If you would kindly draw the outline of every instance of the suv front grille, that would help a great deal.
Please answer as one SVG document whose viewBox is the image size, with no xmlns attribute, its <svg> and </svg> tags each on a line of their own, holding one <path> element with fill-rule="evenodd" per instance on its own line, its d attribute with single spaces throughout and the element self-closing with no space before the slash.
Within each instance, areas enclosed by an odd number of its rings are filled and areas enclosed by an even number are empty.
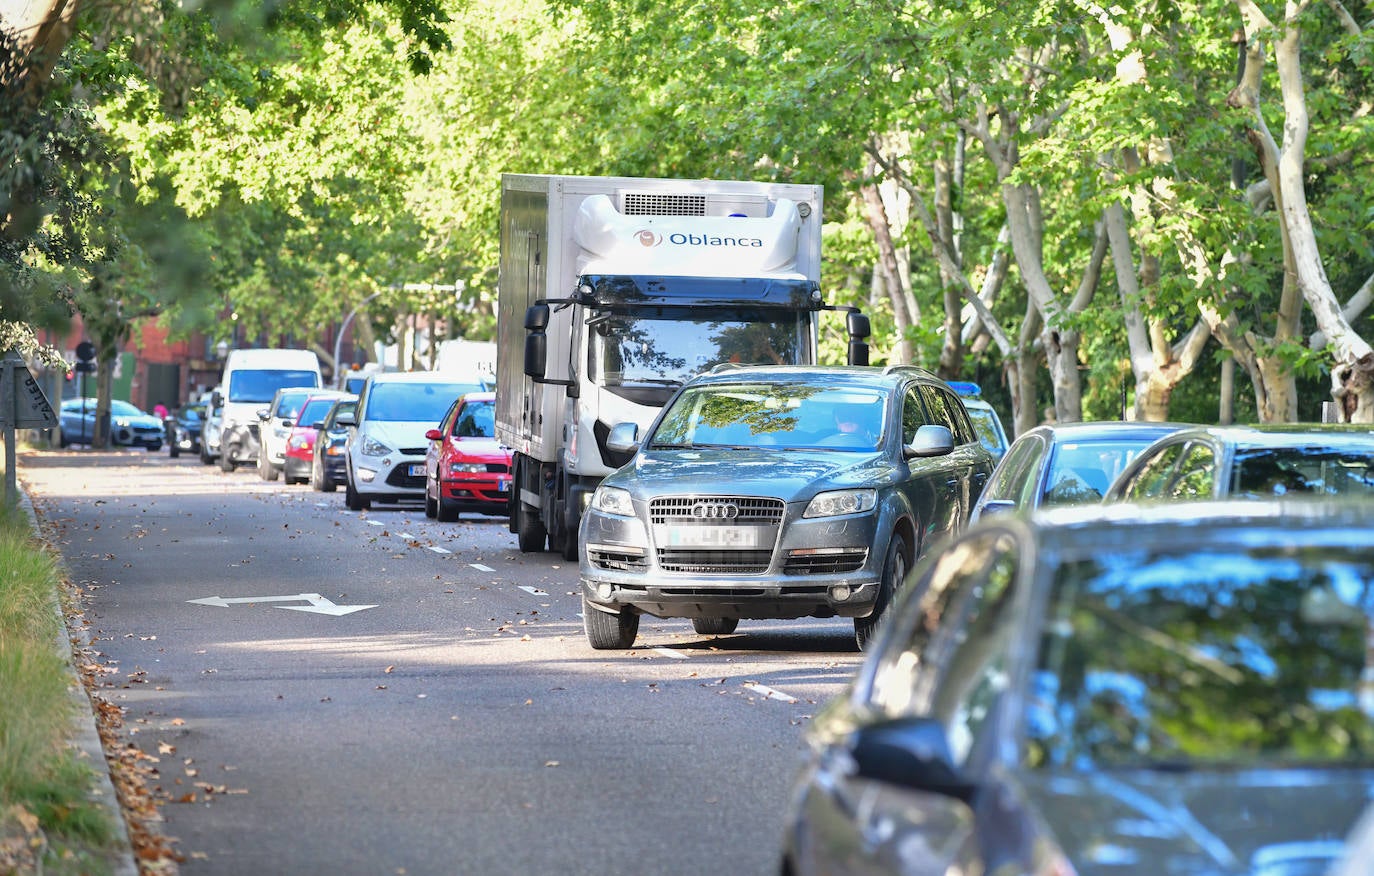
<svg viewBox="0 0 1374 876">
<path fill-rule="evenodd" d="M 830 574 L 854 572 L 861 569 L 868 555 L 867 549 L 858 548 L 831 552 L 788 556 L 784 565 L 784 573 L 791 575 Z"/>
<path fill-rule="evenodd" d="M 709 574 L 760 574 L 767 570 L 771 557 L 771 550 L 736 550 L 732 551 L 685 549 L 658 549 L 657 556 L 660 568 L 666 572 Z"/>
<path fill-rule="evenodd" d="M 588 560 L 594 567 L 605 570 L 645 572 L 648 568 L 648 559 L 641 549 L 627 549 L 619 550 L 603 547 L 594 548 L 588 547 L 587 552 Z"/>
<path fill-rule="evenodd" d="M 727 522 L 733 524 L 779 524 L 783 517 L 785 504 L 781 499 L 758 497 L 700 496 L 654 498 L 650 503 L 650 524 L 660 524 L 678 522 L 704 522 L 701 518 L 694 516 L 693 509 L 699 502 L 734 505 L 738 514 Z M 725 523 L 725 519 L 712 522 Z"/>
</svg>

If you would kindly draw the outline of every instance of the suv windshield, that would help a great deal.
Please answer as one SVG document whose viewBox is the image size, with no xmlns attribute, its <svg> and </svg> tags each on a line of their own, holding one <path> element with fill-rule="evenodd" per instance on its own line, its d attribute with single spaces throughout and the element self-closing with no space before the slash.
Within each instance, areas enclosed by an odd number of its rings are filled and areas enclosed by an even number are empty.
<svg viewBox="0 0 1374 876">
<path fill-rule="evenodd" d="M 661 309 L 633 315 L 605 313 L 588 321 L 590 337 L 588 366 L 590 379 L 602 386 L 680 385 L 696 374 L 722 363 L 751 364 L 799 364 L 809 325 L 799 312 L 784 313 L 743 311 L 692 320 L 671 309 Z"/>
<path fill-rule="evenodd" d="M 725 446 L 802 450 L 819 448 L 871 451 L 877 448 L 885 420 L 886 394 L 869 388 L 828 387 L 800 384 L 730 384 L 693 386 L 680 394 L 667 412 L 648 444 L 655 449 Z"/>
</svg>

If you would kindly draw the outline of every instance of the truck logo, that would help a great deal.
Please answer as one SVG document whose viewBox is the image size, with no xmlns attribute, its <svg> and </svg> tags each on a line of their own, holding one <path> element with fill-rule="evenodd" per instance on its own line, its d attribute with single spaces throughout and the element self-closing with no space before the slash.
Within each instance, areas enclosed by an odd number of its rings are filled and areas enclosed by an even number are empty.
<svg viewBox="0 0 1374 876">
<path fill-rule="evenodd" d="M 636 240 L 643 246 L 647 248 L 659 245 L 662 241 L 662 236 L 654 231 L 648 229 L 644 229 L 639 231 L 634 235 Z"/>
<path fill-rule="evenodd" d="M 732 502 L 714 501 L 698 501 L 691 507 L 691 513 L 693 518 L 704 520 L 733 520 L 737 518 L 740 510 L 738 505 Z"/>
</svg>

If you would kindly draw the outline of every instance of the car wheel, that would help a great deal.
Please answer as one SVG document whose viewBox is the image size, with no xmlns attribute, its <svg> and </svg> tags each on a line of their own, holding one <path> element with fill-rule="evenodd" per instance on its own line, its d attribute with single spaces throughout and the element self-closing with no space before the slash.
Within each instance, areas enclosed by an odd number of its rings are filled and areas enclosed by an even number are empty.
<svg viewBox="0 0 1374 876">
<path fill-rule="evenodd" d="M 425 516 L 430 519 L 434 519 L 437 517 L 439 504 L 437 500 L 431 496 L 429 491 L 431 485 L 427 484 L 425 496 Z"/>
<path fill-rule="evenodd" d="M 202 442 L 199 451 L 200 462 L 204 465 L 213 465 L 214 459 L 210 454 L 206 445 Z"/>
<path fill-rule="evenodd" d="M 70 443 L 65 433 L 59 430 L 58 441 L 60 449 L 68 447 Z"/>
<path fill-rule="evenodd" d="M 371 504 L 369 500 L 360 495 L 354 488 L 351 482 L 345 486 L 345 504 L 348 509 L 354 511 L 361 511 L 368 510 Z"/>
<path fill-rule="evenodd" d="M 325 491 L 325 484 L 322 467 L 318 458 L 312 459 L 311 474 L 309 480 L 310 485 L 314 491 Z"/>
<path fill-rule="evenodd" d="M 230 473 L 234 471 L 236 467 L 236 463 L 233 458 L 236 448 L 233 444 L 228 446 L 222 446 L 219 461 L 220 470 L 226 473 Z"/>
<path fill-rule="evenodd" d="M 639 615 L 627 609 L 623 609 L 617 614 L 609 614 L 591 606 L 584 597 L 583 602 L 584 631 L 591 648 L 599 650 L 622 650 L 632 647 L 639 627 Z"/>
<path fill-rule="evenodd" d="M 872 613 L 868 617 L 854 618 L 856 644 L 861 651 L 866 650 L 872 641 L 875 631 L 896 593 L 905 579 L 907 571 L 906 547 L 904 537 L 894 533 L 889 544 L 883 574 L 879 583 L 878 593 Z"/>
<path fill-rule="evenodd" d="M 179 457 L 180 453 L 180 448 L 179 444 L 175 439 L 169 443 L 169 457 L 174 459 Z"/>
<path fill-rule="evenodd" d="M 447 502 L 441 497 L 437 500 L 436 507 L 436 519 L 441 522 L 455 522 L 459 520 L 460 514 L 460 509 L 455 504 Z"/>
<path fill-rule="evenodd" d="M 727 635 L 733 633 L 737 629 L 739 621 L 734 618 L 693 618 L 692 623 L 695 632 L 701 635 Z"/>
</svg>

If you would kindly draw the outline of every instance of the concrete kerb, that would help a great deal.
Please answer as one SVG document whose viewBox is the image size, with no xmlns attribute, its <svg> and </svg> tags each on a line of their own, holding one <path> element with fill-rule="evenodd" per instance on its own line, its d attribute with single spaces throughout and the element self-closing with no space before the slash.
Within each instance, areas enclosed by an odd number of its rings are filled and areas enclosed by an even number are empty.
<svg viewBox="0 0 1374 876">
<path fill-rule="evenodd" d="M 136 862 L 126 820 L 109 771 L 109 765 L 96 724 L 94 706 L 78 670 L 72 637 L 88 635 L 83 631 L 74 631 L 69 628 L 59 592 L 54 592 L 52 604 L 60 623 L 57 646 L 59 654 L 65 655 L 68 669 L 71 674 L 70 694 L 76 707 L 71 744 L 91 763 L 93 776 L 92 799 L 108 812 L 116 835 L 112 862 L 114 876 L 138 876 L 140 871 Z M 35 537 L 47 544 L 28 493 L 20 485 L 16 492 L 19 503 L 28 517 Z"/>
</svg>

